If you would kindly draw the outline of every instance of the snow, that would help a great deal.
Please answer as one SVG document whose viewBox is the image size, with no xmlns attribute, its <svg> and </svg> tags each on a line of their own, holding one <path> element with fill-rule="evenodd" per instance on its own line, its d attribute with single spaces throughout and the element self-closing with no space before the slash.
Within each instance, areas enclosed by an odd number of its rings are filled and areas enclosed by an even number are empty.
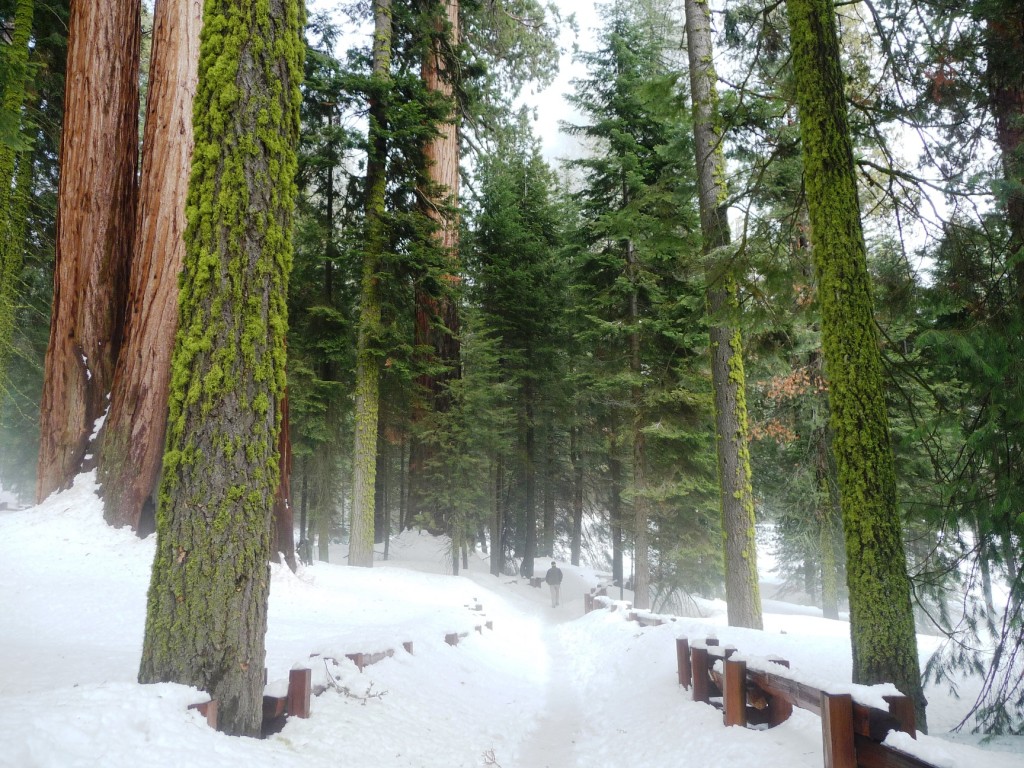
<svg viewBox="0 0 1024 768">
<path fill-rule="evenodd" d="M 583 613 L 583 594 L 601 581 L 598 572 L 563 564 L 562 606 L 552 609 L 546 588 L 536 589 L 520 578 L 489 576 L 486 558 L 477 555 L 459 578 L 443 575 L 448 559 L 445 543 L 426 534 L 406 533 L 392 541 L 389 560 L 371 569 L 345 568 L 343 548 L 331 550 L 337 564 L 318 563 L 293 574 L 284 567 L 273 567 L 267 642 L 268 691 L 282 693 L 290 669 L 308 665 L 325 692 L 313 699 L 310 719 L 291 719 L 280 733 L 265 740 L 229 737 L 212 730 L 189 705 L 206 699 L 204 692 L 176 684 L 136 684 L 154 542 L 105 525 L 93 475 L 79 477 L 74 487 L 29 510 L 0 513 L 0 766 L 104 766 L 108 768 L 182 765 L 268 767 L 309 766 L 564 768 L 571 766 L 672 766 L 686 768 L 749 763 L 753 755 L 761 768 L 796 768 L 823 764 L 819 719 L 800 709 L 780 727 L 763 731 L 723 727 L 721 712 L 693 700 L 676 682 L 675 637 L 685 636 L 696 642 L 712 636 L 739 649 L 753 665 L 774 654 L 790 660 L 796 679 L 829 683 L 831 690 L 851 690 L 848 625 L 781 602 L 766 602 L 765 631 L 729 628 L 721 601 L 697 601 L 703 615 L 646 628 L 627 620 L 623 608 Z M 890 734 L 887 742 L 944 768 L 1024 768 L 1024 741 L 1005 738 L 980 747 L 964 737 L 943 736 L 969 706 L 939 690 L 928 690 L 932 737 Z M 344 654 L 390 649 L 394 655 L 360 672 Z M 467 633 L 454 648 L 444 642 L 450 632 Z M 936 639 L 921 637 L 923 656 L 935 649 Z"/>
</svg>

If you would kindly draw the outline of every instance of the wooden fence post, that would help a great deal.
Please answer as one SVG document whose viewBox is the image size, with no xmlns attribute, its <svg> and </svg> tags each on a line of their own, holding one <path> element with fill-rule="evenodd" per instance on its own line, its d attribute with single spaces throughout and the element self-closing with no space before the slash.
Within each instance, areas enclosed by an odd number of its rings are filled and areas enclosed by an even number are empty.
<svg viewBox="0 0 1024 768">
<path fill-rule="evenodd" d="M 707 648 L 703 647 L 691 647 L 692 690 L 692 700 L 708 703 L 710 699 L 710 683 L 708 675 L 709 658 Z"/>
<path fill-rule="evenodd" d="M 901 695 L 883 697 L 889 706 L 889 711 L 896 719 L 900 725 L 900 730 L 910 735 L 911 737 L 916 739 L 916 715 L 913 700 L 906 696 Z"/>
<path fill-rule="evenodd" d="M 792 716 L 793 706 L 790 702 L 778 696 L 772 696 L 768 698 L 768 709 L 769 727 L 774 727 L 786 721 Z M 768 660 L 786 668 L 790 668 L 790 662 L 777 656 L 768 656 Z"/>
<path fill-rule="evenodd" d="M 287 699 L 287 709 L 289 716 L 294 716 L 300 718 L 308 718 L 310 711 L 311 687 L 311 668 L 290 669 Z"/>
<path fill-rule="evenodd" d="M 747 723 L 746 712 L 746 662 L 726 658 L 724 665 L 724 680 L 723 687 L 724 709 L 724 724 L 728 726 L 735 725 L 745 727 Z"/>
<path fill-rule="evenodd" d="M 853 724 L 853 703 L 851 694 L 830 694 L 823 691 L 821 695 L 821 714 L 824 757 L 824 768 L 857 768 Z"/>
<path fill-rule="evenodd" d="M 690 687 L 692 677 L 690 659 L 690 650 L 687 637 L 676 638 L 677 664 L 679 684 L 686 688 Z"/>
</svg>

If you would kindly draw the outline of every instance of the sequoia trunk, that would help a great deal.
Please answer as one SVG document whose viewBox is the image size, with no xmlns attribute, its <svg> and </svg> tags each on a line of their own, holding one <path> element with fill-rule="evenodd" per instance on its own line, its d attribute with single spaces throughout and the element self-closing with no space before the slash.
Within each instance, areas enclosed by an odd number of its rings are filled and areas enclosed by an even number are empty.
<svg viewBox="0 0 1024 768">
<path fill-rule="evenodd" d="M 104 427 L 99 463 L 107 521 L 116 526 L 129 525 L 143 535 L 153 531 L 153 512 L 165 438 L 171 354 L 177 325 L 178 278 L 184 257 L 185 202 L 192 151 L 192 108 L 198 72 L 201 7 L 190 0 L 160 0 L 155 7 L 146 123 L 143 142 L 142 163 L 124 342 L 117 362 L 109 415 Z"/>
<path fill-rule="evenodd" d="M 138 134 L 138 90 L 140 19 L 140 0 L 120 2 L 73 0 L 70 11 L 64 123 L 62 130 L 53 303 L 40 415 L 40 442 L 36 495 L 38 500 L 69 486 L 75 474 L 81 470 L 96 423 L 106 410 L 123 329 L 134 224 Z"/>
</svg>

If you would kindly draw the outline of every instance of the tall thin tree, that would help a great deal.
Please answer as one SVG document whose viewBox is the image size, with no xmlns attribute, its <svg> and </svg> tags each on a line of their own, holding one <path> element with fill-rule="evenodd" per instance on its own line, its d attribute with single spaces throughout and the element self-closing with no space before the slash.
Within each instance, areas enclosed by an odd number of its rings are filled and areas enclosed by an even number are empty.
<svg viewBox="0 0 1024 768">
<path fill-rule="evenodd" d="M 706 0 L 685 0 L 685 10 L 701 226 L 708 281 L 707 305 L 711 318 L 710 332 L 720 491 L 725 545 L 726 592 L 729 624 L 760 629 L 763 625 L 756 558 L 756 542 L 754 526 L 754 505 L 750 466 L 742 341 L 739 329 L 724 322 L 722 315 L 735 310 L 738 304 L 736 281 L 727 251 L 731 239 L 727 215 L 727 197 L 721 123 L 714 66 L 710 8 Z"/>
<path fill-rule="evenodd" d="M 834 5 L 831 0 L 786 0 L 805 166 L 805 180 L 820 301 L 822 336 L 846 545 L 854 682 L 868 684 L 890 682 L 916 701 L 919 728 L 926 725 L 916 640 L 884 390 L 878 332 L 875 323 L 848 119 Z"/>
<path fill-rule="evenodd" d="M 385 216 L 387 140 L 387 101 L 389 97 L 392 36 L 391 0 L 374 0 L 373 68 L 370 83 L 367 172 L 366 176 L 365 221 L 366 232 L 361 279 L 356 364 L 354 475 L 349 555 L 349 564 L 368 567 L 373 565 L 376 462 L 379 424 L 380 364 L 376 344 L 379 340 L 381 327 L 381 299 L 379 291 L 379 269 L 389 239 Z"/>
</svg>

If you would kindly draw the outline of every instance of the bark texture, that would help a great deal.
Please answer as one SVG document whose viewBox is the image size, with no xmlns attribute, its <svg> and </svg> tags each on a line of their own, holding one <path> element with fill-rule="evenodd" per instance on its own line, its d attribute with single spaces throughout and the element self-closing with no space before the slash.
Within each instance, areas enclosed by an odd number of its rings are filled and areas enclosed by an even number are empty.
<svg viewBox="0 0 1024 768">
<path fill-rule="evenodd" d="M 713 324 L 710 330 L 718 463 L 725 551 L 726 589 L 729 625 L 761 629 L 763 625 L 756 558 L 755 522 L 749 451 L 748 428 L 741 335 L 738 329 Z M 704 251 L 708 262 L 708 309 L 713 319 L 737 307 L 737 290 L 727 255 L 722 255 L 731 240 L 727 217 L 725 174 L 709 8 L 707 0 L 686 0 L 685 7 L 701 225 Z"/>
<path fill-rule="evenodd" d="M 386 136 L 387 99 L 390 87 L 390 71 L 392 36 L 391 0 L 375 0 L 375 24 L 373 48 L 373 68 L 371 88 L 365 211 L 366 219 L 366 247 L 363 258 L 356 358 L 355 427 L 353 498 L 350 534 L 349 565 L 368 567 L 373 565 L 374 541 L 375 488 L 379 421 L 380 365 L 376 345 L 381 331 L 381 304 L 378 273 L 387 243 L 385 216 L 387 141 Z"/>
<path fill-rule="evenodd" d="M 451 114 L 437 128 L 438 134 L 424 146 L 425 180 L 418 192 L 424 213 L 436 224 L 436 243 L 449 267 L 443 280 L 454 286 L 459 280 L 459 224 L 456 212 L 459 198 L 459 135 L 457 110 L 454 98 L 454 74 L 447 66 L 459 41 L 459 0 L 443 0 L 443 14 L 439 14 L 421 70 L 421 77 L 428 91 L 451 100 Z M 417 382 L 427 403 L 415 408 L 413 419 L 421 423 L 427 412 L 446 413 L 450 410 L 449 381 L 458 376 L 459 346 L 459 320 L 457 307 L 449 292 L 435 297 L 419 285 L 416 292 L 415 340 L 416 348 L 427 351 L 426 367 L 440 366 L 440 372 L 420 375 Z M 433 507 L 427 474 L 433 458 L 433 448 L 426 441 L 416 440 L 410 465 L 413 514 L 425 514 L 432 519 L 432 527 L 441 530 L 445 527 L 441 511 Z"/>
<path fill-rule="evenodd" d="M 1018 306 L 1024 307 L 1024 256 L 1021 252 L 1024 247 L 1024 6 L 1017 0 L 1002 0 L 989 4 L 990 15 L 986 22 L 985 48 L 990 106 L 995 122 L 995 138 L 999 148 L 1003 172 L 1002 192 L 1011 237 L 1009 250 L 1017 285 Z"/>
<path fill-rule="evenodd" d="M 156 492 L 164 447 L 172 350 L 177 324 L 178 278 L 184 258 L 185 203 L 193 144 L 192 111 L 197 79 L 202 8 L 199 0 L 160 0 L 155 7 L 145 131 L 124 342 L 118 357 L 108 419 L 104 425 L 98 472 L 103 486 L 106 520 L 114 526 L 129 525 L 143 536 L 152 531 Z"/>
<path fill-rule="evenodd" d="M 157 547 L 149 593 L 140 682 L 172 681 L 204 689 L 219 702 L 219 729 L 231 734 L 258 736 L 261 724 L 271 513 L 279 478 L 278 440 L 281 399 L 284 393 L 287 279 L 291 264 L 291 218 L 293 213 L 303 48 L 301 4 L 295 0 L 207 0 L 204 8 L 198 84 L 193 124 L 195 145 L 187 204 L 188 220 L 178 328 L 172 361 L 167 443 L 157 518 Z"/>
<path fill-rule="evenodd" d="M 805 179 L 819 289 L 823 345 L 846 545 L 854 682 L 866 684 L 890 682 L 916 701 L 918 728 L 925 728 L 924 708 L 911 603 L 883 385 L 878 335 L 874 319 L 847 114 L 834 8 L 831 0 L 787 0 L 805 167 Z"/>
<path fill-rule="evenodd" d="M 70 10 L 64 122 L 62 132 L 53 305 L 41 403 L 40 440 L 36 496 L 40 501 L 54 491 L 68 486 L 83 464 L 96 420 L 105 413 L 122 336 L 134 225 L 138 132 L 138 95 L 140 0 L 120 2 L 73 0 Z"/>
</svg>

